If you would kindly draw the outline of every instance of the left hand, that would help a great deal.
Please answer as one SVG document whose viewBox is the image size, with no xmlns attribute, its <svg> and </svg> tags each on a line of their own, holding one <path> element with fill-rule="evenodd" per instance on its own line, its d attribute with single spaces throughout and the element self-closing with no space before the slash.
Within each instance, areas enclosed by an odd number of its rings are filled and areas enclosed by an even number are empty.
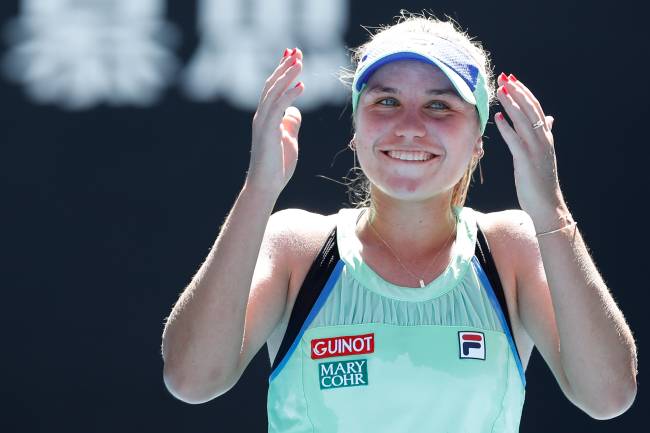
<svg viewBox="0 0 650 433">
<path fill-rule="evenodd" d="M 495 113 L 495 122 L 513 157 L 515 184 L 520 207 L 530 215 L 536 223 L 553 225 L 557 220 L 558 211 L 566 209 L 559 185 L 553 137 L 551 132 L 554 117 L 545 115 L 540 104 L 531 91 L 512 75 L 508 76 L 502 73 L 498 78 L 499 89 L 497 91 L 497 96 L 513 125 L 511 127 L 501 112 Z M 533 124 L 541 119 L 544 125 L 534 129 Z"/>
</svg>

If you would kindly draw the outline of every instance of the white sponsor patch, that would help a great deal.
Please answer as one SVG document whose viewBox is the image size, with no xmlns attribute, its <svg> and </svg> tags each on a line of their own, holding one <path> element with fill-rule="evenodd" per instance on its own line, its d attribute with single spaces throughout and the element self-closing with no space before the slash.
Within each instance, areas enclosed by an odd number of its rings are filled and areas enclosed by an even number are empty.
<svg viewBox="0 0 650 433">
<path fill-rule="evenodd" d="M 480 332 L 459 332 L 459 348 L 460 352 L 459 355 L 461 359 L 465 358 L 486 360 L 486 351 L 484 334 Z"/>
</svg>

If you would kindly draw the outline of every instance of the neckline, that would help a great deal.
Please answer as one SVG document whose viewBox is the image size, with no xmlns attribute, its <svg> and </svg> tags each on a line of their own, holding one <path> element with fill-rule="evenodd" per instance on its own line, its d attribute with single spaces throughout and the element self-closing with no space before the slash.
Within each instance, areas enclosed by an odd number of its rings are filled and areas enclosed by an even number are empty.
<svg viewBox="0 0 650 433">
<path fill-rule="evenodd" d="M 400 300 L 413 301 L 420 301 L 429 300 L 443 295 L 455 287 L 457 282 L 461 280 L 469 267 L 474 251 L 476 239 L 476 224 L 474 212 L 471 208 L 463 207 L 454 207 L 453 210 L 458 220 L 456 231 L 456 240 L 453 245 L 451 259 L 444 271 L 437 277 L 422 288 L 415 288 L 396 285 L 384 279 L 375 270 L 365 263 L 361 256 L 362 244 L 356 234 L 356 225 L 363 212 L 367 211 L 368 207 L 353 209 L 341 209 L 338 214 L 337 227 L 337 241 L 340 255 L 350 273 L 368 289 L 386 297 Z"/>
</svg>

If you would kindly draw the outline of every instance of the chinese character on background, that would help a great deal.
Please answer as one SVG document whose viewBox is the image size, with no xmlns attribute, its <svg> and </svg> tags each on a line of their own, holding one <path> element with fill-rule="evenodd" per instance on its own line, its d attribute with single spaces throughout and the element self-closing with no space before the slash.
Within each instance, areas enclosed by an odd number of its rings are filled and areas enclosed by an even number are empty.
<svg viewBox="0 0 650 433">
<path fill-rule="evenodd" d="M 86 109 L 100 104 L 148 106 L 156 102 L 165 89 L 174 78 L 177 62 L 172 50 L 178 36 L 173 26 L 163 20 L 165 9 L 164 0 L 21 0 L 21 15 L 8 24 L 9 50 L 4 60 L 5 71 L 10 78 L 24 85 L 28 94 L 35 102 L 56 104 L 69 109 Z"/>
<path fill-rule="evenodd" d="M 297 45 L 302 49 L 305 57 L 305 67 L 300 80 L 304 82 L 307 89 L 295 104 L 306 109 L 312 109 L 327 102 L 337 104 L 345 100 L 347 92 L 336 78 L 338 69 L 349 64 L 343 44 L 343 36 L 348 23 L 347 0 L 251 0 L 244 2 L 237 0 L 199 0 L 198 13 L 200 45 L 183 74 L 183 87 L 190 98 L 203 101 L 225 98 L 234 106 L 244 110 L 254 110 L 257 106 L 264 81 L 276 67 L 285 48 Z"/>
</svg>

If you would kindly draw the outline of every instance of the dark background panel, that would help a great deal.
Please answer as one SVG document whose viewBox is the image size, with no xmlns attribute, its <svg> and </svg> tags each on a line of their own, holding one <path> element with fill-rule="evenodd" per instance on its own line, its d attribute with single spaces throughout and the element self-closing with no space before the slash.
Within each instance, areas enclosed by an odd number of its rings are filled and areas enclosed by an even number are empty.
<svg viewBox="0 0 650 433">
<path fill-rule="evenodd" d="M 164 320 L 178 296 L 206 256 L 244 180 L 249 157 L 251 112 L 238 111 L 225 102 L 194 103 L 172 85 L 158 104 L 149 108 L 113 108 L 102 106 L 77 113 L 28 102 L 20 85 L 0 81 L 0 98 L 3 120 L 0 130 L 0 185 L 4 206 L 0 228 L 4 305 L 1 320 L 3 350 L 2 431 L 134 432 L 151 431 L 265 431 L 268 353 L 262 348 L 232 391 L 204 405 L 189 405 L 174 399 L 163 386 L 160 341 Z M 554 131 L 560 178 L 565 197 L 597 264 L 637 338 L 642 358 L 644 333 L 647 329 L 646 235 L 648 88 L 646 82 L 648 27 L 639 5 L 628 1 L 612 3 L 584 2 L 382 2 L 352 1 L 346 43 L 349 47 L 362 43 L 367 35 L 361 27 L 390 23 L 401 7 L 416 11 L 427 8 L 457 20 L 490 49 L 496 72 L 513 73 L 536 93 L 547 113 L 555 117 Z M 352 164 L 352 153 L 344 150 L 350 138 L 349 107 L 329 106 L 303 113 L 300 159 L 296 173 L 277 203 L 277 208 L 298 207 L 326 214 L 336 212 L 347 200 L 345 187 L 322 176 L 340 181 Z M 642 430 L 646 401 L 641 374 L 637 402 L 627 413 L 610 421 L 594 421 L 565 399 L 540 354 L 535 351 L 527 371 L 528 384 L 521 429 L 525 433 L 557 431 L 616 432 Z M 518 207 L 509 151 L 492 122 L 485 133 L 484 184 L 474 183 L 467 204 L 484 212 Z M 168 2 L 168 16 L 183 34 L 176 54 L 186 63 L 197 43 L 194 2 Z M 0 3 L 0 21 L 17 15 L 18 2 Z"/>
</svg>

